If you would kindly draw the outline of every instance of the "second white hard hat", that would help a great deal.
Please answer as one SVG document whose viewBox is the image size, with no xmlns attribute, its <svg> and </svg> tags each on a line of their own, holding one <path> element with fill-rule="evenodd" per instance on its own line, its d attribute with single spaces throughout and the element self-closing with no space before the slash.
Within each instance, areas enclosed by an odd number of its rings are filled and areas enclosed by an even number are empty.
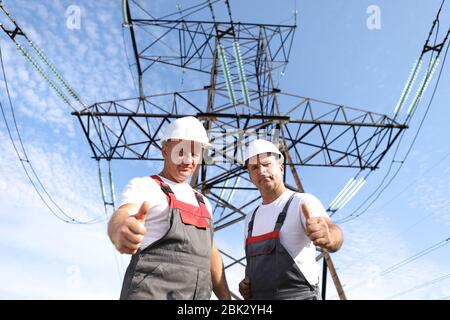
<svg viewBox="0 0 450 320">
<path fill-rule="evenodd" d="M 202 143 L 204 147 L 210 147 L 211 145 L 205 129 L 201 123 L 198 119 L 192 116 L 188 116 L 186 117 L 178 118 L 169 125 L 166 129 L 161 140 L 163 142 L 170 140 L 168 139 L 181 140 L 187 140 Z"/>
<path fill-rule="evenodd" d="M 243 157 L 244 163 L 249 159 L 254 156 L 265 153 L 271 153 L 276 154 L 282 157 L 282 154 L 276 146 L 271 142 L 267 140 L 261 139 L 256 139 L 249 143 L 248 147 L 245 150 Z"/>
</svg>

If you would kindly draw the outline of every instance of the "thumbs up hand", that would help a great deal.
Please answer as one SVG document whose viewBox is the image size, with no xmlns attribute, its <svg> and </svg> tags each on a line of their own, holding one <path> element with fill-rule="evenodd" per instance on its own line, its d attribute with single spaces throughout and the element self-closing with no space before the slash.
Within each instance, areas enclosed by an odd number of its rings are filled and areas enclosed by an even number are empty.
<svg viewBox="0 0 450 320">
<path fill-rule="evenodd" d="M 303 203 L 300 209 L 305 218 L 306 230 L 306 234 L 308 237 L 315 245 L 327 250 L 332 249 L 333 243 L 330 228 L 331 220 L 326 216 L 313 217 L 310 209 L 308 205 Z"/>
<path fill-rule="evenodd" d="M 146 201 L 144 201 L 141 206 L 137 214 L 133 216 L 137 219 L 137 220 L 143 224 L 145 224 L 145 220 L 148 213 L 148 211 L 150 208 L 150 203 Z"/>
<path fill-rule="evenodd" d="M 137 213 L 133 215 L 129 215 L 128 212 L 125 212 L 126 216 L 120 223 L 117 227 L 116 230 L 113 242 L 119 252 L 129 254 L 135 254 L 140 247 L 147 230 L 146 231 L 145 223 L 146 217 L 150 208 L 150 202 L 144 201 L 140 207 Z M 122 206 L 126 208 L 119 208 L 119 210 L 131 210 L 137 206 L 129 204 L 127 205 Z"/>
</svg>

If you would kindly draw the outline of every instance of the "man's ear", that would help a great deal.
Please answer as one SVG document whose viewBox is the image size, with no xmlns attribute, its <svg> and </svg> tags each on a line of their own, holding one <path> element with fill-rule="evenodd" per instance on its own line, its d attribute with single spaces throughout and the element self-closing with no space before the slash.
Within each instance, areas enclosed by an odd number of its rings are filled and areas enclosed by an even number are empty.
<svg viewBox="0 0 450 320">
<path fill-rule="evenodd" d="M 252 175 L 251 177 L 250 171 L 247 171 L 250 181 L 255 185 L 254 181 L 252 179 Z"/>
<path fill-rule="evenodd" d="M 247 171 L 248 176 L 251 182 L 253 183 L 250 172 L 248 160 L 247 160 L 245 164 Z"/>
<path fill-rule="evenodd" d="M 279 162 L 281 173 L 284 173 L 284 164 L 279 160 L 278 159 Z"/>
<path fill-rule="evenodd" d="M 168 149 L 167 144 L 166 142 L 163 142 L 162 145 L 161 153 L 164 159 L 166 159 L 168 153 Z"/>
</svg>

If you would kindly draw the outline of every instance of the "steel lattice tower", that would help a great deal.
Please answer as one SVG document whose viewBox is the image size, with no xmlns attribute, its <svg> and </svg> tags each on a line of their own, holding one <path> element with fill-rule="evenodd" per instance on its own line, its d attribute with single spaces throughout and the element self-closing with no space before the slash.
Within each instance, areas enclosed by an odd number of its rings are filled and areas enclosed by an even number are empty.
<svg viewBox="0 0 450 320">
<path fill-rule="evenodd" d="M 162 160 L 160 138 L 165 126 L 176 118 L 191 115 L 201 120 L 209 133 L 214 146 L 192 177 L 191 185 L 201 191 L 213 203 L 215 231 L 219 231 L 243 220 L 246 214 L 255 208 L 260 198 L 259 193 L 249 180 L 241 160 L 243 146 L 255 135 L 279 142 L 285 157 L 285 183 L 292 190 L 304 191 L 296 170 L 301 166 L 344 167 L 375 170 L 392 145 L 406 127 L 388 116 L 282 92 L 275 83 L 273 73 L 283 71 L 288 62 L 296 25 L 280 25 L 233 22 L 228 1 L 207 1 L 190 8 L 157 19 L 134 1 L 123 0 L 124 25 L 129 29 L 134 59 L 133 65 L 138 79 L 139 97 L 123 100 L 100 102 L 72 114 L 78 118 L 96 160 Z M 202 87 L 161 94 L 147 95 L 146 79 L 162 65 L 210 79 Z M 324 257 L 341 299 L 345 297 L 328 253 L 321 253 L 318 258 Z M 216 21 L 214 11 L 219 4 L 229 13 L 229 21 Z M 223 255 L 232 260 L 227 268 L 237 264 L 243 265 L 244 259 L 223 251 Z M 212 21 L 195 20 L 196 13 L 210 9 Z M 235 246 L 242 246 L 241 239 L 237 239 Z M 246 193 L 238 194 L 242 189 Z"/>
</svg>

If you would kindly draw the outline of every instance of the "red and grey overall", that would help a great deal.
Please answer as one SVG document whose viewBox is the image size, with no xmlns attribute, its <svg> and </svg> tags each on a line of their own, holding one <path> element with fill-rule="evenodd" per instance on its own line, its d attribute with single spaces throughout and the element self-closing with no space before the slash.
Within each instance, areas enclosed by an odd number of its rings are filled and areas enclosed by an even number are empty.
<svg viewBox="0 0 450 320">
<path fill-rule="evenodd" d="M 210 258 L 212 243 L 211 217 L 206 208 L 202 195 L 194 190 L 199 207 L 179 201 L 175 196 L 170 187 L 156 175 L 151 177 L 158 183 L 168 199 L 170 220 L 170 227 L 166 234 L 161 238 L 133 255 L 124 278 L 120 299 L 148 299 L 167 300 L 180 299 L 187 300 L 194 299 L 198 300 L 210 299 L 212 288 L 210 268 Z"/>
<path fill-rule="evenodd" d="M 254 222 L 258 208 L 254 211 L 248 226 L 248 233 L 246 241 L 246 257 L 247 261 L 246 274 L 250 279 L 252 299 L 257 300 L 264 300 L 268 299 L 275 300 L 280 299 L 311 300 L 320 299 L 318 286 L 311 286 L 291 256 L 280 241 L 280 231 L 284 223 L 289 206 L 295 194 L 293 194 L 289 199 L 277 219 L 274 230 L 271 232 L 257 236 L 252 236 Z"/>
</svg>

